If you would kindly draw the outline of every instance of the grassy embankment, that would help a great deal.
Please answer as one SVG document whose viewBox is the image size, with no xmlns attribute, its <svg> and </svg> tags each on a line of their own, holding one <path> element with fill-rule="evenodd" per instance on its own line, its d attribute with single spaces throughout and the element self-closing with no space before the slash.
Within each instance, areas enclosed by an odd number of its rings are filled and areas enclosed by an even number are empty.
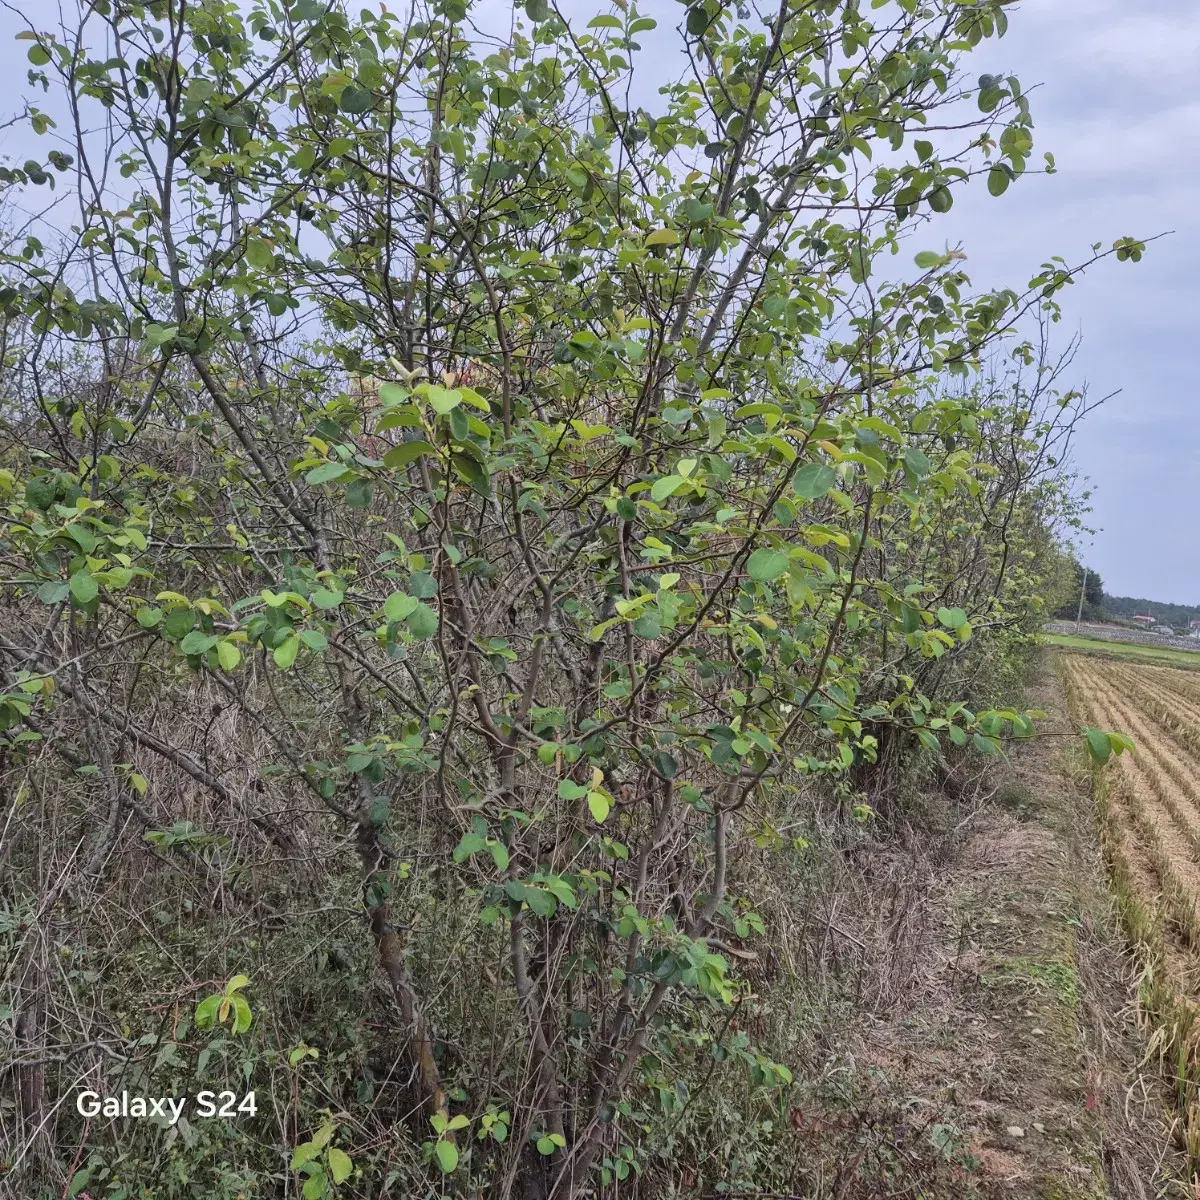
<svg viewBox="0 0 1200 1200">
<path fill-rule="evenodd" d="M 1193 651 L 1070 635 L 1049 633 L 1041 635 L 1047 645 L 1094 653 L 1165 662 L 1184 668 L 1200 669 L 1200 645 Z"/>
</svg>

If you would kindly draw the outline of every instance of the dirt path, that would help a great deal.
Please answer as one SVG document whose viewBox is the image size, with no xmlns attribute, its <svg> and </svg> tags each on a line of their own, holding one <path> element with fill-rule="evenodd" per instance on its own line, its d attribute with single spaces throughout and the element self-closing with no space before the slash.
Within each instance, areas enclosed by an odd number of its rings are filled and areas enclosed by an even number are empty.
<svg viewBox="0 0 1200 1200">
<path fill-rule="evenodd" d="M 1066 698 L 1056 671 L 1048 664 L 1031 703 L 1050 713 L 1037 741 L 1021 749 L 1001 779 L 1000 803 L 988 804 L 970 822 L 968 835 L 950 868 L 930 952 L 938 958 L 915 1020 L 913 1008 L 875 1030 L 872 1049 L 880 1061 L 903 1071 L 905 1085 L 918 1102 L 952 1101 L 956 1137 L 969 1146 L 972 1166 L 962 1194 L 1044 1200 L 1144 1200 L 1191 1195 L 1171 1180 L 1179 1166 L 1168 1146 L 1166 1094 L 1154 1063 L 1143 1064 L 1146 1043 L 1133 1014 L 1138 969 L 1125 947 L 1106 880 L 1087 771 L 1068 719 Z"/>
</svg>

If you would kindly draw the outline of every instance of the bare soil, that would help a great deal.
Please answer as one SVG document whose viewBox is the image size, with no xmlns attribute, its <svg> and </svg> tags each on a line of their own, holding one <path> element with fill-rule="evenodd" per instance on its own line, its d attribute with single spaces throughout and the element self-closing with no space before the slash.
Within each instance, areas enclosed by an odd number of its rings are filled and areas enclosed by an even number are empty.
<svg viewBox="0 0 1200 1200">
<path fill-rule="evenodd" d="M 1170 1146 L 1169 1100 L 1155 1063 L 1144 1061 L 1146 1042 L 1137 1020 L 1138 964 L 1127 951 L 1106 879 L 1088 773 L 1078 754 L 1058 673 L 1048 667 L 1030 701 L 1050 714 L 1041 734 L 998 773 L 998 795 L 968 818 L 957 851 L 941 873 L 944 884 L 931 907 L 930 928 L 912 972 L 920 987 L 870 1030 L 865 1053 L 916 1106 L 937 1110 L 940 1130 L 964 1166 L 957 1191 L 917 1191 L 918 1196 L 967 1195 L 1047 1200 L 1132 1200 L 1193 1195 L 1182 1183 L 1180 1158 Z M 1140 877 L 1152 889 L 1153 877 L 1128 825 L 1123 834 Z M 1155 819 L 1170 818 L 1159 803 Z M 1187 844 L 1172 824 L 1172 837 Z"/>
</svg>

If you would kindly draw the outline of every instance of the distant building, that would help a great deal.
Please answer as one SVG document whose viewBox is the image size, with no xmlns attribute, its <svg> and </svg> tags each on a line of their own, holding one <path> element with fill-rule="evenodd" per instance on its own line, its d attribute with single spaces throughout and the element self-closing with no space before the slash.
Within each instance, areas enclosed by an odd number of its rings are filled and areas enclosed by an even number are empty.
<svg viewBox="0 0 1200 1200">
<path fill-rule="evenodd" d="M 1189 623 L 1188 636 L 1192 638 L 1200 639 L 1200 619 L 1192 619 Z"/>
<path fill-rule="evenodd" d="M 1147 615 L 1134 614 L 1131 619 L 1145 628 L 1155 625 L 1155 617 Z"/>
</svg>

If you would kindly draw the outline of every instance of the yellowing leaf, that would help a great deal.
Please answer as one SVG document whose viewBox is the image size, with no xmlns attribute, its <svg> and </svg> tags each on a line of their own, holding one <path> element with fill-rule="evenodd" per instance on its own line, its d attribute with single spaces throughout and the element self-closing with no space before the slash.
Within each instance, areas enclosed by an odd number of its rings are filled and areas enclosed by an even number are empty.
<svg viewBox="0 0 1200 1200">
<path fill-rule="evenodd" d="M 330 1174 L 335 1184 L 341 1184 L 351 1175 L 353 1167 L 352 1160 L 345 1152 L 337 1148 L 331 1148 L 328 1152 L 328 1159 Z"/>
<path fill-rule="evenodd" d="M 232 671 L 240 664 L 242 656 L 238 647 L 229 642 L 224 640 L 217 643 L 216 650 L 218 661 L 222 669 L 226 671 Z"/>
<path fill-rule="evenodd" d="M 651 495 L 654 502 L 660 504 L 677 490 L 684 485 L 685 479 L 679 475 L 667 475 L 656 480 L 651 489 Z"/>
<path fill-rule="evenodd" d="M 668 228 L 660 228 L 647 235 L 644 243 L 647 247 L 660 245 L 671 246 L 679 244 L 682 240 L 680 235 L 676 230 Z"/>
<path fill-rule="evenodd" d="M 486 399 L 473 389 L 468 387 L 460 387 L 457 391 L 461 397 L 462 401 L 490 415 L 491 407 Z"/>
<path fill-rule="evenodd" d="M 273 658 L 277 666 L 285 670 L 290 669 L 296 660 L 300 643 L 297 635 L 293 631 L 273 652 Z"/>
</svg>

